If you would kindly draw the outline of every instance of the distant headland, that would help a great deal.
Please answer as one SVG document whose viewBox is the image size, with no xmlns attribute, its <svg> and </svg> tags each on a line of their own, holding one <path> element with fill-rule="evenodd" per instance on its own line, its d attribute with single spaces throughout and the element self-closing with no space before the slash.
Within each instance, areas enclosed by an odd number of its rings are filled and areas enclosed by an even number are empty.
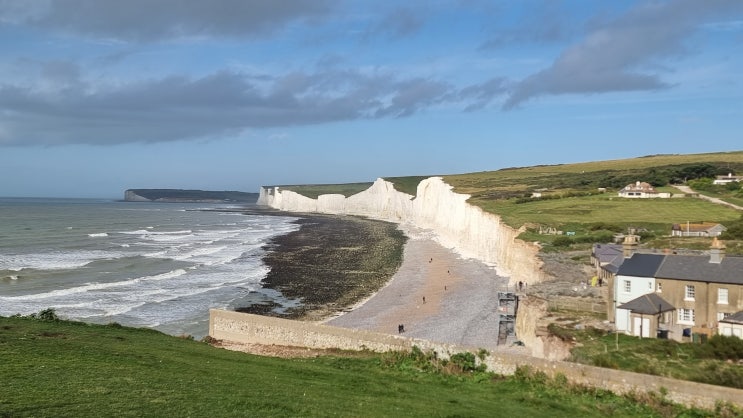
<svg viewBox="0 0 743 418">
<path fill-rule="evenodd" d="M 255 203 L 258 197 L 258 193 L 252 193 L 236 191 L 215 191 L 172 189 L 126 189 L 124 195 L 124 201 L 133 202 L 157 202 L 180 203 L 218 203 L 225 202 L 244 203 Z"/>
</svg>

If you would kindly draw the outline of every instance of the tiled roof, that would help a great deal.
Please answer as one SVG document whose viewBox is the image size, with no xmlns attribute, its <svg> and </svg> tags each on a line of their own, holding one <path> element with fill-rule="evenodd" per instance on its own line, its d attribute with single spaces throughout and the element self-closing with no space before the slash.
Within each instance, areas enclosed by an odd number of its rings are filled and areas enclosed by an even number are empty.
<svg viewBox="0 0 743 418">
<path fill-rule="evenodd" d="M 667 256 L 655 275 L 656 278 L 694 281 L 731 284 L 739 284 L 743 285 L 743 257 L 737 257 L 725 256 L 720 263 L 711 263 L 708 256 L 677 256 Z"/>
<path fill-rule="evenodd" d="M 739 324 L 743 324 L 743 311 L 740 311 L 719 321 L 720 322 L 732 323 Z"/>
<path fill-rule="evenodd" d="M 624 309 L 629 310 L 634 313 L 652 315 L 656 315 L 664 312 L 676 310 L 674 309 L 676 308 L 666 301 L 661 297 L 654 293 L 646 294 L 623 304 L 618 307 L 620 309 Z"/>
<path fill-rule="evenodd" d="M 634 253 L 632 257 L 624 260 L 617 273 L 618 275 L 640 277 L 654 277 L 665 256 L 657 254 L 650 254 Z"/>
</svg>

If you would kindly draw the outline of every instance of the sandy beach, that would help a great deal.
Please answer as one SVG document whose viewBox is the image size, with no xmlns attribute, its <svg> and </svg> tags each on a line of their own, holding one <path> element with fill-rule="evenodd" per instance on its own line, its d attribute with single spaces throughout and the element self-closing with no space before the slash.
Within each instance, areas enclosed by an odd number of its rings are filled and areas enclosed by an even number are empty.
<svg viewBox="0 0 743 418">
<path fill-rule="evenodd" d="M 329 325 L 397 334 L 399 325 L 404 325 L 404 336 L 473 347 L 494 349 L 497 345 L 498 324 L 497 301 L 497 291 L 506 289 L 507 279 L 497 275 L 495 269 L 476 260 L 462 258 L 453 250 L 440 245 L 430 232 L 405 227 L 405 232 L 409 239 L 405 245 L 402 265 L 385 287 L 349 312 L 325 321 Z"/>
</svg>

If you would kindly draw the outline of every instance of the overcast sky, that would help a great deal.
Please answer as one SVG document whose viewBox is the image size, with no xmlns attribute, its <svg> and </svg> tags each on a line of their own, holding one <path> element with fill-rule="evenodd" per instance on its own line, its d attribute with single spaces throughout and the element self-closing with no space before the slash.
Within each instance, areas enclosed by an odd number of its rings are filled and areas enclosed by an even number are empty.
<svg viewBox="0 0 743 418">
<path fill-rule="evenodd" d="M 338 1 L 325 0 L 0 0 L 0 152 L 4 169 L 0 181 L 0 196 L 121 198 L 126 188 L 184 188 L 255 191 L 262 185 L 373 181 L 376 177 L 474 172 L 518 166 L 626 158 L 661 153 L 691 153 L 743 150 L 743 0 L 612 1 L 546 0 L 481 1 L 477 0 Z"/>
</svg>

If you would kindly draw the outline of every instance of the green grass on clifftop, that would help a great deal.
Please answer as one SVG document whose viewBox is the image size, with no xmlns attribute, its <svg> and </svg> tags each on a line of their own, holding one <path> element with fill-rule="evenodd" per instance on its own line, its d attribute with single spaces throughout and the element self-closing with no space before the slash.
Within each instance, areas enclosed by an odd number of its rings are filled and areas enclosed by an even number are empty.
<svg viewBox="0 0 743 418">
<path fill-rule="evenodd" d="M 0 396 L 0 416 L 7 417 L 193 416 L 208 417 L 239 416 L 284 417 L 340 416 L 349 417 L 404 416 L 408 417 L 453 416 L 593 417 L 672 416 L 713 416 L 713 412 L 691 411 L 653 397 L 618 397 L 607 392 L 573 387 L 562 381 L 553 382 L 543 376 L 521 372 L 518 377 L 506 378 L 480 373 L 447 373 L 426 368 L 416 356 L 398 354 L 379 355 L 366 353 L 297 359 L 282 359 L 261 357 L 214 348 L 204 343 L 169 336 L 150 330 L 33 319 L 0 317 L 0 374 L 2 381 Z"/>
</svg>

